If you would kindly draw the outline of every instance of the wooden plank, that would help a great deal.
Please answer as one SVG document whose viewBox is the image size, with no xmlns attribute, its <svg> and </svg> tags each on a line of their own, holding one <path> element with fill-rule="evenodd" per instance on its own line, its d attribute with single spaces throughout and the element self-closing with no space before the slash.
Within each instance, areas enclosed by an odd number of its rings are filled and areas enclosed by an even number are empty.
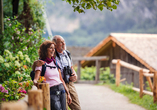
<svg viewBox="0 0 157 110">
<path fill-rule="evenodd" d="M 98 60 L 108 60 L 109 57 L 107 56 L 94 56 L 92 57 L 73 57 L 73 60 L 77 60 L 82 61 L 83 60 L 90 61 L 95 60 L 93 61 Z"/>
<path fill-rule="evenodd" d="M 150 71 L 148 69 L 144 69 L 139 67 L 125 62 L 121 60 L 120 63 L 120 65 L 125 67 L 136 71 L 140 71 L 142 69 L 144 70 L 142 71 L 148 73 Z M 114 59 L 112 61 L 113 64 L 116 64 L 118 60 Z"/>
<path fill-rule="evenodd" d="M 143 96 L 143 72 L 142 68 L 139 72 L 139 78 L 140 90 L 140 98 L 144 97 Z"/>
<path fill-rule="evenodd" d="M 153 96 L 153 92 L 148 91 L 144 90 L 143 89 L 143 93 L 148 95 Z M 138 88 L 133 87 L 132 89 L 135 91 L 140 92 L 140 89 Z"/>
<path fill-rule="evenodd" d="M 151 77 L 146 77 L 146 78 L 148 82 L 152 92 L 153 92 L 153 87 L 152 82 L 150 78 Z"/>
<path fill-rule="evenodd" d="M 124 78 L 119 81 L 122 82 L 126 80 L 126 78 Z"/>
<path fill-rule="evenodd" d="M 154 77 L 154 74 L 144 73 L 144 76 L 147 77 Z"/>
<path fill-rule="evenodd" d="M 120 82 L 120 60 L 118 60 L 116 66 L 116 86 L 119 86 Z"/>
</svg>

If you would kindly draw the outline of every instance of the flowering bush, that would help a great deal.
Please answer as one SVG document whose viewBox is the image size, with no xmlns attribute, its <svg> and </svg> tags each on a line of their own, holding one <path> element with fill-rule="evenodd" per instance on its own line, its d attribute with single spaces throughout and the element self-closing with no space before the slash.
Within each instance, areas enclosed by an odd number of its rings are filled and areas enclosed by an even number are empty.
<svg viewBox="0 0 157 110">
<path fill-rule="evenodd" d="M 13 79 L 17 81 L 24 81 L 29 80 L 31 79 L 29 75 L 29 74 L 31 70 L 32 69 L 27 66 L 28 65 L 30 64 L 30 60 L 28 56 L 29 55 L 24 55 L 20 50 L 14 57 L 13 55 L 9 50 L 5 50 L 4 53 L 4 54 L 2 57 L 0 54 L 0 81 L 1 83 L 9 79 L 9 78 Z"/>
<path fill-rule="evenodd" d="M 17 18 L 12 19 L 8 18 L 4 18 L 4 32 L 2 42 L 3 40 L 3 48 L 8 50 L 14 54 L 16 54 L 20 51 L 24 53 L 22 54 L 26 54 L 30 57 L 30 61 L 33 61 L 37 59 L 38 57 L 38 52 L 37 49 L 43 41 L 45 39 L 40 36 L 45 32 L 43 30 L 36 26 L 32 26 L 32 28 L 29 28 L 28 32 L 26 32 L 26 30 L 22 24 L 16 20 Z M 0 55 L 4 54 L 3 53 L 2 54 L 0 50 Z"/>
<path fill-rule="evenodd" d="M 4 101 L 17 100 L 21 99 L 24 95 L 22 95 L 27 93 L 30 88 L 31 90 L 31 88 L 33 84 L 34 83 L 30 80 L 22 82 L 18 82 L 14 80 L 10 79 L 8 81 L 4 81 L 4 83 L 2 84 L 0 84 L 0 102 Z"/>
</svg>

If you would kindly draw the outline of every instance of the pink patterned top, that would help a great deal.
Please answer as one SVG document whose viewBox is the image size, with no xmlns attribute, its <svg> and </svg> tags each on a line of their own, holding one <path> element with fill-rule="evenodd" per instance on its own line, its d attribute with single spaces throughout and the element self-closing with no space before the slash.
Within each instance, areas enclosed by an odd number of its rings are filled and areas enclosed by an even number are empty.
<svg viewBox="0 0 157 110">
<path fill-rule="evenodd" d="M 58 84 L 62 83 L 60 79 L 59 73 L 56 66 L 56 68 L 54 68 L 46 67 L 45 75 L 44 76 L 46 79 L 46 81 L 44 82 L 49 83 L 50 88 L 51 87 L 55 85 L 60 85 Z M 51 66 L 55 66 L 55 65 L 53 61 L 52 62 L 48 64 L 48 63 L 45 64 Z M 37 70 L 41 70 L 40 71 L 42 70 L 42 66 L 38 67 L 37 68 L 36 66 L 35 71 Z"/>
</svg>

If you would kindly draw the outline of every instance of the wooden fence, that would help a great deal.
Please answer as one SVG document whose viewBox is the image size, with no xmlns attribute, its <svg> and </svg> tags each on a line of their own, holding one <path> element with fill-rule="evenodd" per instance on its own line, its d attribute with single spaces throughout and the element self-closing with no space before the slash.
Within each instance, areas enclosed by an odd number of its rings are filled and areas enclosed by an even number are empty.
<svg viewBox="0 0 157 110">
<path fill-rule="evenodd" d="M 143 94 L 145 94 L 153 96 L 154 100 L 154 103 L 157 103 L 157 71 L 154 71 L 146 69 L 130 64 L 120 60 L 113 59 L 112 62 L 114 64 L 116 64 L 116 86 L 119 86 L 120 82 L 126 80 L 124 79 L 120 80 L 120 67 L 122 66 L 139 72 L 139 88 L 137 88 L 133 87 L 132 89 L 140 93 L 141 94 L 139 94 L 142 99 Z M 143 90 L 144 82 L 143 84 L 143 79 L 145 76 L 149 84 L 149 86 L 151 90 L 151 92 L 149 91 Z M 153 85 L 151 79 L 151 78 L 153 78 Z"/>
<path fill-rule="evenodd" d="M 47 83 L 39 83 L 38 88 L 35 86 L 33 86 L 31 90 L 28 90 L 28 95 L 25 96 L 24 99 L 17 101 L 4 102 L 1 104 L 1 108 L 0 110 L 44 110 L 45 107 L 46 110 L 50 110 L 50 93 L 49 84 Z"/>
</svg>

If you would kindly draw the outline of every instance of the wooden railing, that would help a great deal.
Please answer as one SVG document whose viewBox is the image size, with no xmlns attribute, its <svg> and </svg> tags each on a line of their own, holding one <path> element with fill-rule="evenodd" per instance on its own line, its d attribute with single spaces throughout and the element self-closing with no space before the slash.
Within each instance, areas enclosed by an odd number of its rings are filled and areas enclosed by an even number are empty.
<svg viewBox="0 0 157 110">
<path fill-rule="evenodd" d="M 95 61 L 96 70 L 95 79 L 95 83 L 98 83 L 99 81 L 99 75 L 100 71 L 101 61 L 105 61 L 109 59 L 108 56 L 93 56 L 91 57 L 73 57 L 73 60 L 78 62 L 78 66 L 77 64 L 78 69 L 77 72 L 78 78 L 77 82 L 79 82 L 81 78 L 81 61 Z"/>
<path fill-rule="evenodd" d="M 45 107 L 46 110 L 50 110 L 50 93 L 49 84 L 47 83 L 39 83 L 38 88 L 35 86 L 33 86 L 31 90 L 28 90 L 28 95 L 25 96 L 24 99 L 17 101 L 4 102 L 1 104 L 1 108 L 0 110 L 44 110 Z"/>
<path fill-rule="evenodd" d="M 153 96 L 154 100 L 154 103 L 157 103 L 157 71 L 154 71 L 142 68 L 128 63 L 120 60 L 113 59 L 112 62 L 114 64 L 116 64 L 116 86 L 119 86 L 120 82 L 126 80 L 124 79 L 120 80 L 120 71 L 121 73 L 120 68 L 121 66 L 131 69 L 135 71 L 138 71 L 139 73 L 139 88 L 137 88 L 133 87 L 132 89 L 140 93 L 140 97 L 142 98 L 143 94 L 145 94 Z M 149 86 L 151 90 L 151 92 L 149 91 L 143 90 L 143 79 L 145 76 L 149 84 Z M 153 83 L 152 85 L 151 76 L 153 79 Z"/>
</svg>

